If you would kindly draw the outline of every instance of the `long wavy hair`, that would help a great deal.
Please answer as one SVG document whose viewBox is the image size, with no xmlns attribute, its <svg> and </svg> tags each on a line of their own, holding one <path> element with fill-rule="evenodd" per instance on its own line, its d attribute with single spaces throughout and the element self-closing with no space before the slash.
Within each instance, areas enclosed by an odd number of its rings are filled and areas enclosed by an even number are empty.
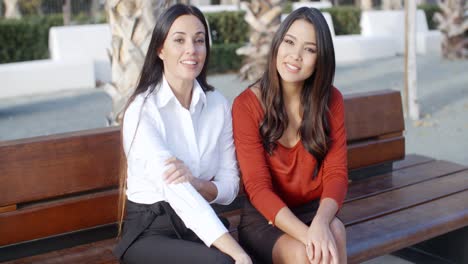
<svg viewBox="0 0 468 264">
<path fill-rule="evenodd" d="M 157 18 L 155 26 L 153 30 L 151 39 L 145 59 L 136 88 L 130 97 L 125 108 L 125 111 L 138 95 L 144 93 L 149 90 L 148 95 L 152 94 L 159 86 L 163 79 L 164 67 L 163 61 L 158 57 L 159 53 L 163 46 L 169 31 L 175 20 L 181 16 L 186 15 L 192 15 L 198 18 L 203 25 L 205 32 L 205 36 L 206 56 L 205 63 L 200 73 L 196 78 L 204 92 L 212 91 L 213 87 L 208 84 L 206 79 L 207 67 L 210 51 L 208 26 L 205 17 L 199 9 L 193 6 L 180 4 L 176 4 L 167 9 Z M 119 217 L 118 228 L 118 236 L 120 236 L 122 228 L 122 224 L 125 213 L 127 172 L 127 160 L 122 143 L 120 165 L 119 188 L 118 217 Z M 148 97 L 147 95 L 140 110 L 140 114 Z M 131 149 L 135 135 L 134 135 L 130 145 L 129 151 Z M 121 129 L 121 141 L 123 144 L 123 137 L 122 133 L 123 129 Z M 136 127 L 139 127 L 139 119 Z"/>
<path fill-rule="evenodd" d="M 282 23 L 274 36 L 268 56 L 268 65 L 262 77 L 256 83 L 260 86 L 261 100 L 265 108 L 265 116 L 259 128 L 265 150 L 271 155 L 277 146 L 277 142 L 281 137 L 288 126 L 288 117 L 283 100 L 282 87 L 276 65 L 278 49 L 285 35 L 293 23 L 297 20 L 304 20 L 312 24 L 315 30 L 317 52 L 315 69 L 311 76 L 306 79 L 301 94 L 301 105 L 303 110 L 302 121 L 298 133 L 305 148 L 317 161 L 317 165 L 312 177 L 316 177 L 329 148 L 330 136 L 330 129 L 327 116 L 328 110 L 328 104 L 335 72 L 335 57 L 332 39 L 326 20 L 320 11 L 314 8 L 302 7 L 291 13 Z"/>
</svg>

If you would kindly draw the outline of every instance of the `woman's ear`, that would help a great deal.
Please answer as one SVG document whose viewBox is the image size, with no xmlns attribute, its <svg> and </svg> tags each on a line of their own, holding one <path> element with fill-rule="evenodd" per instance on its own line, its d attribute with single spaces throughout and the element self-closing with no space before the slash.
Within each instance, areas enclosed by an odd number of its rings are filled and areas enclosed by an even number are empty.
<svg viewBox="0 0 468 264">
<path fill-rule="evenodd" d="M 164 51 L 162 48 L 156 53 L 158 53 L 158 57 L 162 60 L 164 60 Z"/>
</svg>

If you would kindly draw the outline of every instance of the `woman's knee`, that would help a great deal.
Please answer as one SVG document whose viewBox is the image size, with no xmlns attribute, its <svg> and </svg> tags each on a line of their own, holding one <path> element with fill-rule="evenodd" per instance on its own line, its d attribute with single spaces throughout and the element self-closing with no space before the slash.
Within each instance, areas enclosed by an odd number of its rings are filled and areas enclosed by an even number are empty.
<svg viewBox="0 0 468 264">
<path fill-rule="evenodd" d="M 309 263 L 306 252 L 305 247 L 302 243 L 292 238 L 289 237 L 278 240 L 277 244 L 275 244 L 273 252 L 273 263 Z"/>
</svg>

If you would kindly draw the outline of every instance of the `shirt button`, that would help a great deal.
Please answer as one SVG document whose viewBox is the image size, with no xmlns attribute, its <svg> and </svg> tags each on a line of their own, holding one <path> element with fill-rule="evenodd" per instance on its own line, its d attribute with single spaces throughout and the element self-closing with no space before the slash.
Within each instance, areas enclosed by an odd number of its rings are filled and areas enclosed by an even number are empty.
<svg viewBox="0 0 468 264">
<path fill-rule="evenodd" d="M 269 225 L 273 225 L 272 221 L 271 220 L 269 221 L 268 222 Z"/>
</svg>

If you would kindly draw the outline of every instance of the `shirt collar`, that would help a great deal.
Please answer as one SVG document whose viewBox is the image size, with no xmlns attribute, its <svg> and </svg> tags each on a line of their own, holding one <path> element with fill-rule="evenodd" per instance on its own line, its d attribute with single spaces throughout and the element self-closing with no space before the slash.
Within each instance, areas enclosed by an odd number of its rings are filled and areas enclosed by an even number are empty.
<svg viewBox="0 0 468 264">
<path fill-rule="evenodd" d="M 156 101 L 158 108 L 162 108 L 167 105 L 170 101 L 174 101 L 175 103 L 180 104 L 177 100 L 164 75 L 163 74 L 163 78 L 159 88 L 157 91 Z M 206 104 L 206 95 L 197 80 L 195 78 L 192 94 L 192 98 L 190 106 L 190 111 L 193 112 L 198 103 Z"/>
</svg>

